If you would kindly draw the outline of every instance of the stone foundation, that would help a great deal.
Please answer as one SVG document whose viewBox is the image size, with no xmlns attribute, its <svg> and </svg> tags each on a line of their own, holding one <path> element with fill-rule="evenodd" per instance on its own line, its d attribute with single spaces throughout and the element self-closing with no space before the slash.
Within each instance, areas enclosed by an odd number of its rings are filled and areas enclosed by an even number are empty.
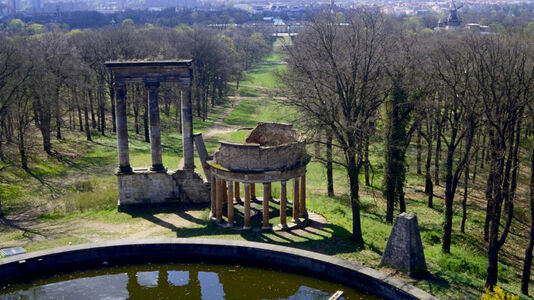
<svg viewBox="0 0 534 300">
<path fill-rule="evenodd" d="M 129 174 L 117 174 L 119 190 L 119 200 L 118 204 L 120 208 L 151 204 L 196 203 L 210 203 L 209 192 L 210 194 L 209 186 L 198 174 L 193 171 L 187 170 L 179 170 L 164 172 L 158 172 L 150 171 L 149 168 L 139 168 L 134 170 Z"/>
</svg>

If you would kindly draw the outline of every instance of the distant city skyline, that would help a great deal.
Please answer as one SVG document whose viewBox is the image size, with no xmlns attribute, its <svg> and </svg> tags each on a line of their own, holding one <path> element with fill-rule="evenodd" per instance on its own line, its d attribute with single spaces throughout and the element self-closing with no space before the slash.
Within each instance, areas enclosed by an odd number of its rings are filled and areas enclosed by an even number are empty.
<svg viewBox="0 0 534 300">
<path fill-rule="evenodd" d="M 330 6 L 333 2 L 337 8 L 352 8 L 363 5 L 377 7 L 383 12 L 389 14 L 399 14 L 418 15 L 426 11 L 445 12 L 450 4 L 450 1 L 400 0 L 383 1 L 369 0 L 357 1 L 353 0 L 325 1 L 296 0 L 276 1 L 248 0 L 75 0 L 71 1 L 65 0 L 2 0 L 0 6 L 0 15 L 5 16 L 16 13 L 38 14 L 43 13 L 48 14 L 52 13 L 76 11 L 97 11 L 103 13 L 111 13 L 129 9 L 134 10 L 161 10 L 171 8 L 182 9 L 205 8 L 231 8 L 240 9 L 254 13 L 277 12 L 286 11 L 291 12 L 313 7 Z M 495 5 L 533 3 L 534 0 L 466 0 L 468 1 L 456 1 L 469 7 L 479 7 L 487 5 Z"/>
</svg>

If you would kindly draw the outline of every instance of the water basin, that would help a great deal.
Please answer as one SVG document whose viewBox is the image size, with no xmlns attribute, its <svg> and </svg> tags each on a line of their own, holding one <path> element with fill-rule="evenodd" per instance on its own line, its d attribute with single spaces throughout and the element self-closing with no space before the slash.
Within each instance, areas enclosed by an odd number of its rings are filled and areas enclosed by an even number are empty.
<svg viewBox="0 0 534 300">
<path fill-rule="evenodd" d="M 340 299 L 381 299 L 366 292 L 347 287 L 340 284 L 288 272 L 232 265 L 194 264 L 151 264 L 111 267 L 53 276 L 28 283 L 9 286 L 0 291 L 0 299 L 74 299 L 78 300 L 91 299 L 243 299 L 327 299 L 339 290 L 344 291 Z"/>
</svg>

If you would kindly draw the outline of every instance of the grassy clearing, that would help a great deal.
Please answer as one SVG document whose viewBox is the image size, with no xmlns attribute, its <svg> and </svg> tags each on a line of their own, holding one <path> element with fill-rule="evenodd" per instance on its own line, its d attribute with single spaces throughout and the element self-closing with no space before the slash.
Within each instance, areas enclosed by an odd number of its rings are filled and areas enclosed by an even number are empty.
<svg viewBox="0 0 534 300">
<path fill-rule="evenodd" d="M 273 88 L 277 87 L 277 81 L 275 73 L 284 70 L 287 66 L 283 65 L 261 64 L 251 70 L 250 70 L 245 73 L 244 80 L 239 84 L 249 86 L 260 86 L 269 88 Z"/>
<path fill-rule="evenodd" d="M 256 126 L 258 122 L 266 121 L 287 122 L 289 119 L 289 115 L 280 113 L 279 106 L 274 100 L 254 99 L 247 99 L 242 101 L 223 121 L 224 124 L 246 127 L 252 127 Z"/>
</svg>

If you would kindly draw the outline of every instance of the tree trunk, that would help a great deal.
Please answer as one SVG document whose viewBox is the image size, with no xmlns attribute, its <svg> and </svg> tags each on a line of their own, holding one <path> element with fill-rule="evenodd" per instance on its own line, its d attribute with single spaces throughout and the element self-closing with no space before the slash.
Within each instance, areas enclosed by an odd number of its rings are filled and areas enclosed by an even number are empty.
<svg viewBox="0 0 534 300">
<path fill-rule="evenodd" d="M 416 141 L 417 155 L 416 157 L 417 161 L 417 174 L 420 175 L 422 174 L 422 148 L 421 139 L 421 135 L 418 130 Z"/>
<path fill-rule="evenodd" d="M 464 190 L 462 204 L 462 213 L 461 228 L 461 232 L 465 234 L 465 226 L 467 215 L 466 217 L 467 211 L 467 201 L 468 193 L 469 173 L 469 163 L 467 163 L 465 167 L 464 180 Z"/>
<path fill-rule="evenodd" d="M 499 235 L 500 223 L 502 208 L 503 196 L 501 184 L 503 183 L 505 159 L 505 147 L 504 142 L 500 140 L 497 133 L 490 134 L 490 145 L 491 151 L 489 160 L 490 166 L 490 171 L 492 179 L 488 184 L 490 186 L 490 190 L 488 204 L 491 208 L 489 215 L 489 237 L 488 260 L 487 268 L 486 287 L 494 286 L 497 284 L 498 268 L 498 253 L 500 248 L 498 236 Z"/>
<path fill-rule="evenodd" d="M 4 140 L 3 139 L 5 128 L 5 120 L 2 116 L 0 123 L 0 159 L 2 162 L 6 162 L 3 147 Z M 0 212 L 1 214 L 1 209 Z"/>
<path fill-rule="evenodd" d="M 145 142 L 149 143 L 150 141 L 149 129 L 148 122 L 148 103 L 147 101 L 143 101 L 144 105 L 144 115 L 143 113 L 144 130 Z"/>
<path fill-rule="evenodd" d="M 5 163 L 6 161 L 3 149 L 3 144 L 2 137 L 0 134 L 0 160 Z"/>
<path fill-rule="evenodd" d="M 386 212 L 386 223 L 390 224 L 393 222 L 395 193 L 395 181 L 392 175 L 393 171 L 392 169 L 393 167 L 390 160 L 386 159 L 385 186 L 386 184 L 386 199 L 387 203 Z M 391 153 L 389 146 L 386 150 L 386 153 Z"/>
<path fill-rule="evenodd" d="M 84 107 L 85 126 L 85 130 L 86 136 L 87 141 L 92 141 L 91 133 L 89 123 L 89 114 L 87 104 L 87 102 L 85 102 Z"/>
<path fill-rule="evenodd" d="M 93 96 L 92 91 L 89 89 L 88 93 L 89 97 L 89 103 L 91 115 L 91 120 L 92 128 L 95 129 L 97 128 L 97 122 L 96 122 L 94 109 Z"/>
<path fill-rule="evenodd" d="M 484 241 L 489 242 L 489 229 L 491 218 L 491 214 L 493 210 L 492 203 L 492 190 L 494 179 L 491 170 L 488 174 L 487 184 L 485 193 L 486 201 L 486 210 L 484 226 L 483 233 L 484 237 Z M 491 157 L 491 152 L 490 155 Z"/>
<path fill-rule="evenodd" d="M 134 101 L 133 105 L 134 117 L 134 121 L 135 133 L 138 134 L 140 133 L 139 128 L 139 124 L 138 120 L 139 114 L 139 110 L 137 102 Z"/>
<path fill-rule="evenodd" d="M 82 116 L 81 109 L 78 96 L 76 94 L 75 98 L 76 102 L 76 106 L 78 115 L 80 131 L 83 132 L 84 132 L 84 129 Z"/>
<path fill-rule="evenodd" d="M 428 143 L 427 152 L 427 154 L 425 166 L 425 192 L 428 196 L 428 206 L 429 208 L 433 208 L 433 185 L 431 175 L 431 171 L 432 149 L 432 141 L 430 135 L 427 142 Z"/>
<path fill-rule="evenodd" d="M 352 232 L 351 240 L 362 245 L 363 239 L 361 228 L 360 216 L 359 181 L 358 176 L 360 167 L 356 160 L 355 154 L 351 153 L 353 154 L 349 154 L 349 162 L 347 168 L 349 178 L 350 186 L 350 193 L 352 213 Z"/>
<path fill-rule="evenodd" d="M 99 105 L 100 119 L 101 125 L 100 123 L 101 135 L 104 136 L 105 136 L 106 123 L 105 117 L 106 119 L 105 112 L 105 104 L 103 92 L 102 88 L 99 88 Z"/>
<path fill-rule="evenodd" d="M 445 253 L 450 253 L 450 249 L 452 230 L 453 204 L 453 200 L 454 196 L 453 191 L 453 176 L 452 172 L 454 160 L 454 148 L 455 136 L 450 139 L 451 144 L 448 148 L 447 154 L 446 171 L 445 203 L 445 211 L 443 229 L 442 251 Z"/>
<path fill-rule="evenodd" d="M 498 265 L 498 254 L 499 248 L 494 245 L 493 246 L 491 242 L 490 244 L 488 254 L 487 276 L 486 281 L 486 287 L 492 287 L 496 285 L 497 285 Z"/>
<path fill-rule="evenodd" d="M 371 186 L 370 179 L 370 173 L 369 150 L 369 137 L 368 135 L 365 139 L 364 152 L 364 159 L 365 183 L 367 187 Z"/>
<path fill-rule="evenodd" d="M 333 172 L 333 167 L 332 146 L 332 135 L 327 131 L 326 153 L 326 158 L 327 160 L 326 164 L 327 174 L 327 188 L 328 196 L 330 197 L 334 197 L 335 193 L 334 193 Z"/>
<path fill-rule="evenodd" d="M 477 171 L 479 156 L 479 150 L 477 147 L 475 154 L 475 161 L 473 165 L 472 183 L 475 184 L 476 180 Z"/>
<path fill-rule="evenodd" d="M 483 134 L 482 149 L 481 159 L 480 166 L 481 169 L 484 169 L 484 165 L 486 158 L 486 136 L 487 135 Z"/>
<path fill-rule="evenodd" d="M 436 186 L 440 186 L 439 177 L 439 170 L 440 166 L 439 165 L 440 161 L 441 143 L 441 138 L 440 134 L 441 130 L 441 125 L 438 125 L 436 129 L 436 146 L 435 150 L 434 169 L 434 182 Z"/>
<path fill-rule="evenodd" d="M 62 138 L 61 128 L 62 124 L 61 117 L 61 112 L 59 94 L 59 88 L 57 88 L 55 96 L 56 96 L 55 109 L 56 129 L 56 138 L 59 140 L 63 139 Z"/>
<path fill-rule="evenodd" d="M 23 116 L 19 115 L 19 119 L 18 124 L 19 122 L 18 139 L 18 145 L 21 162 L 21 166 L 24 170 L 28 169 L 26 152 L 25 151 L 24 129 L 25 125 L 23 119 L 22 120 Z M 19 112 L 17 113 L 21 114 L 24 112 Z"/>
<path fill-rule="evenodd" d="M 34 102 L 34 110 L 35 120 L 36 126 L 40 129 L 43 141 L 43 149 L 47 154 L 51 154 L 51 138 L 50 134 L 51 128 L 51 113 L 49 105 L 43 103 L 39 97 L 35 97 Z"/>
</svg>

